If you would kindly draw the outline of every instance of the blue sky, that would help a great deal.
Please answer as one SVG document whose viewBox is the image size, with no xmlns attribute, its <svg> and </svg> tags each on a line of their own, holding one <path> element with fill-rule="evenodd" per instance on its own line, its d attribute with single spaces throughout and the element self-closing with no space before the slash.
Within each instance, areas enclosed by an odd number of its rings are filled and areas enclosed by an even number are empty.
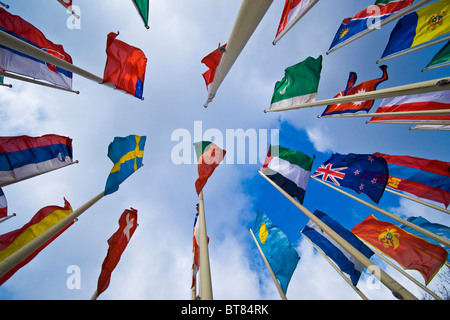
<svg viewBox="0 0 450 320">
<path fill-rule="evenodd" d="M 65 196 L 75 209 L 102 191 L 112 164 L 106 155 L 108 145 L 115 136 L 147 135 L 143 167 L 121 185 L 119 191 L 104 198 L 83 214 L 75 224 L 0 288 L 0 298 L 8 299 L 89 299 L 95 290 L 100 268 L 107 251 L 107 239 L 117 230 L 119 217 L 125 208 L 133 207 L 138 210 L 138 227 L 112 277 L 110 286 L 98 299 L 190 299 L 192 232 L 197 197 L 194 187 L 197 171 L 195 163 L 175 164 L 171 152 L 182 140 L 173 138 L 174 132 L 189 132 L 186 143 L 195 143 L 194 122 L 201 121 L 203 135 L 210 129 L 223 135 L 221 147 L 227 149 L 226 131 L 242 129 L 261 133 L 279 129 L 279 141 L 282 146 L 316 156 L 312 169 L 317 168 L 334 153 L 384 153 L 450 161 L 447 132 L 411 131 L 408 125 L 365 124 L 366 118 L 342 119 L 317 119 L 324 107 L 264 114 L 263 110 L 268 108 L 275 83 L 284 76 L 284 69 L 311 56 L 323 55 L 323 66 L 317 99 L 330 98 L 345 88 L 349 72 L 358 72 L 358 82 L 381 77 L 381 71 L 375 62 L 380 58 L 395 22 L 388 25 L 330 54 L 325 54 L 342 20 L 373 4 L 371 0 L 320 1 L 276 46 L 271 45 L 285 1 L 274 1 L 207 109 L 203 108 L 206 97 L 206 88 L 201 74 L 207 70 L 200 60 L 228 39 L 240 6 L 241 0 L 196 0 L 150 1 L 150 29 L 146 30 L 132 3 L 120 1 L 96 2 L 84 0 L 74 1 L 81 11 L 80 29 L 69 29 L 66 23 L 70 17 L 57 1 L 37 2 L 10 0 L 10 12 L 19 15 L 41 30 L 51 41 L 62 44 L 76 65 L 101 77 L 106 60 L 105 48 L 107 33 L 120 31 L 119 39 L 142 49 L 148 58 L 143 101 L 75 75 L 73 85 L 78 95 L 8 80 L 14 88 L 0 88 L 1 135 L 8 136 L 24 134 L 34 136 L 53 133 L 71 137 L 78 164 L 3 188 L 11 211 L 18 215 L 0 225 L 1 234 L 19 228 L 41 208 L 48 205 L 62 205 Z M 299 233 L 309 220 L 257 173 L 263 163 L 236 164 L 238 151 L 233 165 L 228 158 L 218 167 L 204 189 L 207 228 L 210 239 L 210 252 L 213 292 L 215 299 L 280 299 L 248 231 L 253 225 L 257 210 L 264 210 L 269 218 L 285 232 L 301 257 L 287 292 L 288 299 L 360 299 L 352 290 Z M 349 229 L 371 214 L 382 220 L 390 221 L 376 212 L 314 181 L 309 181 L 304 204 L 310 211 L 321 210 Z M 443 77 L 448 74 L 448 68 L 419 72 L 444 44 L 434 46 L 387 61 L 389 79 L 379 85 L 379 89 Z M 450 225 L 447 215 L 386 193 L 378 206 L 401 216 L 424 215 L 429 221 Z M 371 286 L 369 275 L 365 274 L 358 286 L 370 299 L 394 299 L 385 286 Z M 69 266 L 77 266 L 81 272 L 81 289 L 67 288 Z M 419 297 L 422 290 L 373 257 L 392 276 Z M 424 283 L 419 273 L 411 271 L 412 275 Z M 381 102 L 376 100 L 372 112 Z"/>
</svg>

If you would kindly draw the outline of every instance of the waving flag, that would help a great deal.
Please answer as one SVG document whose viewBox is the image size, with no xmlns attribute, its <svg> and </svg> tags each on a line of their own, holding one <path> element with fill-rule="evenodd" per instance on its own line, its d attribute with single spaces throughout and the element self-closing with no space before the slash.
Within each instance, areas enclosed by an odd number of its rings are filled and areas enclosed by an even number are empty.
<svg viewBox="0 0 450 320">
<path fill-rule="evenodd" d="M 72 139 L 57 135 L 50 134 L 39 137 L 20 136 L 14 137 L 0 137 L 0 186 L 2 186 L 22 180 L 66 166 L 73 163 L 72 146 Z"/>
<path fill-rule="evenodd" d="M 338 186 L 346 187 L 351 189 L 358 193 L 364 193 L 375 202 L 378 203 L 383 193 L 387 183 L 389 175 L 387 164 L 385 159 L 371 154 L 355 154 L 351 153 L 347 155 L 342 155 L 336 152 L 323 164 L 319 167 L 313 175 L 313 177 L 321 177 L 323 181 L 327 181 L 332 182 Z"/>
<path fill-rule="evenodd" d="M 143 21 L 145 26 L 148 30 L 149 27 L 148 25 L 149 11 L 149 0 L 133 0 L 133 2 L 141 17 Z"/>
<path fill-rule="evenodd" d="M 450 3 L 447 1 L 436 1 L 420 9 L 405 16 L 398 21 L 391 34 L 387 45 L 382 55 L 382 60 L 385 60 L 389 57 L 401 52 L 405 53 L 409 51 L 409 49 L 437 38 L 450 32 L 450 23 L 447 16 L 450 8 Z"/>
<path fill-rule="evenodd" d="M 375 153 L 375 156 L 382 157 L 387 161 L 389 170 L 389 180 L 387 186 L 394 189 L 412 194 L 418 197 L 442 203 L 447 207 L 450 203 L 450 162 L 445 162 L 437 160 L 432 160 L 421 158 L 408 156 L 388 155 L 387 154 Z"/>
<path fill-rule="evenodd" d="M 196 283 L 196 279 L 197 273 L 200 267 L 200 244 L 199 246 L 200 238 L 200 227 L 198 222 L 199 208 L 199 204 L 197 204 L 196 207 L 197 211 L 194 222 L 193 231 L 193 253 L 194 259 L 192 268 L 193 272 L 193 275 L 191 288 L 193 288 Z M 207 237 L 207 241 L 209 244 L 209 237 Z"/>
<path fill-rule="evenodd" d="M 346 89 L 342 91 L 334 97 L 348 96 L 376 90 L 377 86 L 388 79 L 387 66 L 383 65 L 379 67 L 383 73 L 382 77 L 378 79 L 369 80 L 361 83 L 355 86 L 357 75 L 355 72 L 351 72 L 349 76 Z M 361 111 L 365 111 L 368 112 L 371 108 L 373 106 L 374 100 L 368 100 L 366 101 L 358 101 L 354 102 L 329 105 L 327 107 L 323 113 L 322 116 L 345 113 L 353 113 Z"/>
<path fill-rule="evenodd" d="M 111 275 L 113 271 L 119 262 L 122 255 L 137 227 L 137 210 L 130 208 L 129 210 L 125 209 L 119 219 L 119 228 L 108 240 L 108 244 L 109 246 L 107 254 L 102 264 L 102 269 L 98 280 L 97 289 L 97 296 L 98 296 L 107 289 L 110 283 Z"/>
<path fill-rule="evenodd" d="M 5 196 L 1 188 L 0 189 L 0 218 L 3 218 L 7 216 L 7 201 Z"/>
<path fill-rule="evenodd" d="M 213 83 L 216 70 L 221 60 L 222 56 L 225 51 L 227 43 L 212 52 L 206 56 L 201 60 L 201 63 L 203 63 L 210 69 L 204 73 L 203 72 L 203 77 L 205 81 L 208 92 L 210 91 L 211 84 Z"/>
<path fill-rule="evenodd" d="M 115 38 L 120 34 L 111 32 L 107 37 L 107 44 L 106 48 L 107 58 L 106 65 L 104 70 L 103 83 L 112 82 L 116 88 L 124 91 L 142 100 L 147 60 L 147 59 L 143 51 Z"/>
<path fill-rule="evenodd" d="M 195 187 L 198 195 L 201 191 L 209 178 L 213 173 L 215 169 L 222 161 L 226 153 L 226 150 L 223 150 L 213 143 L 209 141 L 202 141 L 194 143 L 195 148 L 198 160 L 198 172 L 199 176 L 195 183 Z"/>
<path fill-rule="evenodd" d="M 72 73 L 68 71 L 29 56 L 4 46 L 0 44 L 0 69 L 31 77 L 40 80 L 44 80 L 59 86 L 70 89 L 72 88 Z M 46 38 L 42 32 L 29 23 L 18 16 L 11 14 L 0 7 L 0 31 L 3 31 L 44 51 L 72 64 L 72 59 L 70 55 L 65 52 L 62 45 L 55 44 Z"/>
<path fill-rule="evenodd" d="M 272 270 L 279 282 L 284 293 L 286 294 L 287 288 L 293 273 L 295 270 L 300 259 L 296 251 L 292 246 L 285 234 L 276 226 L 271 222 L 264 212 L 258 211 L 254 226 L 255 236 Z"/>
<path fill-rule="evenodd" d="M 110 194 L 118 190 L 121 183 L 142 166 L 146 136 L 130 135 L 126 137 L 115 137 L 108 147 L 108 156 L 114 164 L 114 165 L 107 179 L 104 193 L 105 195 Z"/>
<path fill-rule="evenodd" d="M 337 243 L 327 234 L 312 221 L 310 220 L 303 230 L 302 233 L 318 246 L 323 252 L 337 264 L 342 271 L 349 275 L 353 285 L 357 285 L 359 279 L 364 266 L 359 262 L 347 251 Z M 360 240 L 353 234 L 323 212 L 317 210 L 313 213 L 317 217 L 344 239 L 363 254 L 369 259 L 374 253 Z"/>
<path fill-rule="evenodd" d="M 291 25 L 296 18 L 310 6 L 313 0 L 286 0 L 280 21 L 275 38 L 277 38 L 280 34 L 287 26 Z"/>
<path fill-rule="evenodd" d="M 329 50 L 346 41 L 352 38 L 373 26 L 374 22 L 379 22 L 400 11 L 412 4 L 414 0 L 376 0 L 375 4 L 361 11 L 352 18 L 348 18 L 344 19 L 335 36 L 330 46 Z"/>
<path fill-rule="evenodd" d="M 261 171 L 270 179 L 274 182 L 290 195 L 297 198 L 299 202 L 303 204 L 305 193 L 312 166 L 315 156 L 310 157 L 299 151 L 294 151 L 290 149 L 279 146 L 273 146 L 271 145 Z"/>
<path fill-rule="evenodd" d="M 446 261 L 448 254 L 446 250 L 438 245 L 432 244 L 423 239 L 405 231 L 394 224 L 376 219 L 372 214 L 363 221 L 354 227 L 351 231 L 362 240 L 367 242 L 388 256 L 395 260 L 406 269 L 413 269 L 419 271 L 424 277 L 427 285 Z"/>
<path fill-rule="evenodd" d="M 422 71 L 433 69 L 450 65 L 450 41 L 448 41 L 446 45 L 440 49 L 428 64 Z"/>
</svg>

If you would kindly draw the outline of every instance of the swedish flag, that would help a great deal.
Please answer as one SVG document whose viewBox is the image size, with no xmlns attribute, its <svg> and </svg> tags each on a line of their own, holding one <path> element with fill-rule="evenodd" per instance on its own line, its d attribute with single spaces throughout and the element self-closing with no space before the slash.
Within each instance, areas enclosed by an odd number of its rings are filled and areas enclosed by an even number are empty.
<svg viewBox="0 0 450 320">
<path fill-rule="evenodd" d="M 146 136 L 130 135 L 126 137 L 115 137 L 108 147 L 108 157 L 113 161 L 114 165 L 108 177 L 106 184 L 104 193 L 105 195 L 110 194 L 118 190 L 120 184 L 134 172 L 141 167 L 144 153 L 144 145 L 145 147 Z"/>
</svg>

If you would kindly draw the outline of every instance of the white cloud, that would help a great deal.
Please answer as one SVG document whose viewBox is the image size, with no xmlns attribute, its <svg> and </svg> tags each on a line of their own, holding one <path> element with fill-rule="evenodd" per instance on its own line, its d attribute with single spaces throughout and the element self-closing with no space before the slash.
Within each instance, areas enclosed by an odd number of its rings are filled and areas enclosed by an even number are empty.
<svg viewBox="0 0 450 320">
<path fill-rule="evenodd" d="M 317 151 L 325 153 L 326 152 L 334 152 L 335 150 L 335 145 L 330 133 L 326 132 L 329 131 L 325 129 L 318 126 L 314 126 L 316 127 L 307 127 L 306 130 L 308 136 L 310 140 L 314 145 L 314 146 Z"/>
</svg>

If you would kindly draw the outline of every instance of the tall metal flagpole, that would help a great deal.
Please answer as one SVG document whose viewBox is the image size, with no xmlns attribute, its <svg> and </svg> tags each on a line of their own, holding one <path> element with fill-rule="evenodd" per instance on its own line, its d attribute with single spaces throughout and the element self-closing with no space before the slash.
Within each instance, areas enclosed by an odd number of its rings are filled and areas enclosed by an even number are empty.
<svg viewBox="0 0 450 320">
<path fill-rule="evenodd" d="M 209 253 L 207 235 L 205 213 L 203 197 L 203 189 L 199 194 L 199 214 L 198 219 L 200 230 L 200 266 L 199 270 L 200 274 L 200 300 L 212 300 L 213 298 L 211 277 L 210 268 Z"/>
<path fill-rule="evenodd" d="M 389 288 L 395 297 L 407 300 L 416 300 L 418 299 L 386 273 L 363 254 L 355 248 L 339 235 L 332 229 L 313 214 L 275 183 L 259 170 L 258 173 L 262 176 L 279 191 L 320 228 L 349 253 L 366 268 L 369 270 L 377 270 L 374 274 L 385 286 Z"/>
<path fill-rule="evenodd" d="M 398 192 L 387 187 L 386 186 L 385 191 L 386 191 L 397 195 L 402 197 L 413 201 L 432 208 L 443 212 L 449 214 L 450 214 L 450 210 L 441 207 L 421 200 L 417 198 L 412 197 L 408 195 Z"/>
</svg>

